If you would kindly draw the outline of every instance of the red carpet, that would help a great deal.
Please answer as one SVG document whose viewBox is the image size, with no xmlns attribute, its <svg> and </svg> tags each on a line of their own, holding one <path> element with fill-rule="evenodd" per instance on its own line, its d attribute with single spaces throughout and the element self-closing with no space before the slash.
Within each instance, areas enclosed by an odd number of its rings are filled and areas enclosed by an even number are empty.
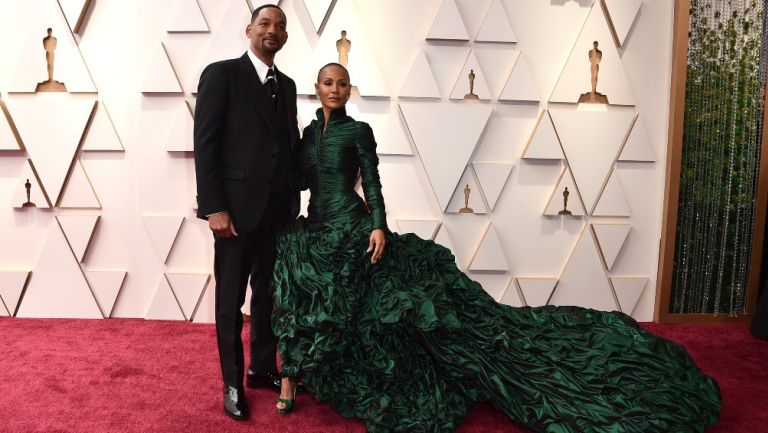
<svg viewBox="0 0 768 433">
<path fill-rule="evenodd" d="M 312 432 L 333 433 L 366 431 L 361 422 L 342 418 L 326 405 L 319 404 L 309 394 L 299 395 L 296 412 L 288 416 L 279 416 L 274 409 L 275 394 L 268 390 L 247 391 L 252 417 L 248 422 L 238 423 L 224 416 L 221 407 L 221 387 L 213 325 L 120 319 L 100 320 L 50 320 L 1 318 L 0 323 L 0 433 L 120 432 L 192 432 Z M 722 388 L 724 405 L 720 423 L 707 433 L 768 433 L 768 342 L 752 338 L 746 325 L 667 325 L 643 324 L 651 331 L 683 344 L 704 371 L 716 378 Z M 524 433 L 528 430 L 515 427 L 506 416 L 483 403 L 470 412 L 457 432 L 464 433 Z"/>
</svg>

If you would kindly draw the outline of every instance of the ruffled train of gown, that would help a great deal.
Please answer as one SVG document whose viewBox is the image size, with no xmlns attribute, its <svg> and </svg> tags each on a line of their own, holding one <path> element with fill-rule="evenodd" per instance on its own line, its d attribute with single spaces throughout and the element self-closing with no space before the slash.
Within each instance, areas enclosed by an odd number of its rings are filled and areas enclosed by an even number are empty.
<svg viewBox="0 0 768 433">
<path fill-rule="evenodd" d="M 717 421 L 721 405 L 718 384 L 701 372 L 681 346 L 648 333 L 626 314 L 571 307 L 514 308 L 495 302 L 481 287 L 456 268 L 453 255 L 444 247 L 411 234 L 387 233 L 386 251 L 378 264 L 372 265 L 366 249 L 371 231 L 370 217 L 363 216 L 336 226 L 314 224 L 302 217 L 280 235 L 274 275 L 275 295 L 273 330 L 278 337 L 283 375 L 301 379 L 315 394 L 317 400 L 327 402 L 343 416 L 363 419 L 369 432 L 452 432 L 475 402 L 488 401 L 518 423 L 540 433 L 700 433 Z"/>
</svg>

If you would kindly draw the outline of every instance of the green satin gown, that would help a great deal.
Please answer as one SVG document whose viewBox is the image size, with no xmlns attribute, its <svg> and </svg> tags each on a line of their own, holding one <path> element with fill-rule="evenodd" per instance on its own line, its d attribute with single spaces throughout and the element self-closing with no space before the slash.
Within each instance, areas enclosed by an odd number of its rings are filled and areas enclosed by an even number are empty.
<svg viewBox="0 0 768 433">
<path fill-rule="evenodd" d="M 275 292 L 273 326 L 282 360 L 282 375 L 300 379 L 313 391 L 317 400 L 329 403 L 340 415 L 363 419 L 369 432 L 452 432 L 475 402 L 487 401 L 520 424 L 538 433 L 700 433 L 717 421 L 721 405 L 718 384 L 702 373 L 681 346 L 641 330 L 626 314 L 571 307 L 514 308 L 495 302 L 480 285 L 458 270 L 450 250 L 411 234 L 397 234 L 387 230 L 373 134 L 368 124 L 354 120 L 342 109 L 334 111 L 324 134 L 322 109 L 304 132 L 302 167 L 311 195 L 307 218 L 300 218 L 279 236 L 274 278 Z M 387 244 L 381 260 L 372 266 L 367 249 L 372 228 L 385 229 Z M 359 169 L 367 204 L 353 191 Z"/>
</svg>

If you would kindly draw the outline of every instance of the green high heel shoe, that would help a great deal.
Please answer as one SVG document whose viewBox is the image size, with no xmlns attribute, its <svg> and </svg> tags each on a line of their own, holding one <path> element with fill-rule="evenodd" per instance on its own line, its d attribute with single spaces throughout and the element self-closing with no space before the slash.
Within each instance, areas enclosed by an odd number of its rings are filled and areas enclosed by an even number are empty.
<svg viewBox="0 0 768 433">
<path fill-rule="evenodd" d="M 283 404 L 283 407 L 277 406 L 277 412 L 282 415 L 285 415 L 289 413 L 293 410 L 296 397 L 297 385 L 295 382 L 291 381 L 293 385 L 292 397 L 291 399 L 277 398 L 277 405 Z"/>
</svg>

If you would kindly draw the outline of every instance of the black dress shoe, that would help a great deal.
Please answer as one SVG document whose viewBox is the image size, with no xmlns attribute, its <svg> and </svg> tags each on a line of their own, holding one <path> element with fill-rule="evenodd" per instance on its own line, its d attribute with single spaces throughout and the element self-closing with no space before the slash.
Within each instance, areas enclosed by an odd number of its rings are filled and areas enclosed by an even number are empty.
<svg viewBox="0 0 768 433">
<path fill-rule="evenodd" d="M 236 420 L 245 420 L 249 418 L 249 412 L 245 397 L 244 389 L 230 386 L 224 386 L 224 412 L 230 417 Z"/>
<path fill-rule="evenodd" d="M 255 388 L 264 387 L 272 389 L 279 392 L 281 388 L 281 378 L 277 374 L 268 372 L 264 373 L 258 373 L 248 368 L 247 374 L 246 383 L 249 388 Z"/>
</svg>

